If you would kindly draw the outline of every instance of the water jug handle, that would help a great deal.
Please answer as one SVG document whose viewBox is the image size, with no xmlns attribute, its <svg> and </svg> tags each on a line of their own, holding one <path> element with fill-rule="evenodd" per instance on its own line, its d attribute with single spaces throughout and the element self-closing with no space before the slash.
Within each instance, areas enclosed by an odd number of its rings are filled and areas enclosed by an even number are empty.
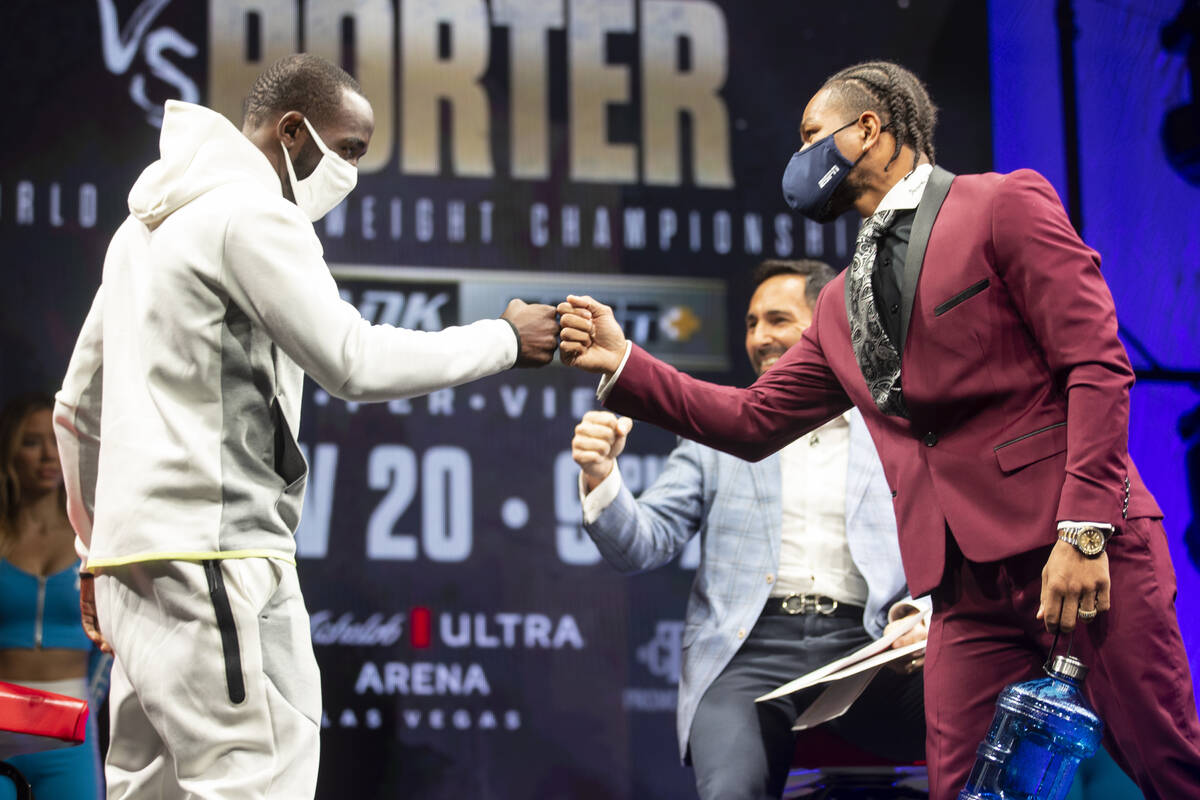
<svg viewBox="0 0 1200 800">
<path fill-rule="evenodd" d="M 1061 628 L 1055 631 L 1051 647 L 1043 666 L 1044 670 L 1049 672 L 1054 659 L 1054 655 L 1059 639 Z M 1073 636 L 1074 630 L 1068 636 L 1066 656 L 1070 656 L 1073 643 Z M 1060 602 L 1059 619 L 1061 619 L 1065 598 L 1060 598 Z"/>
</svg>

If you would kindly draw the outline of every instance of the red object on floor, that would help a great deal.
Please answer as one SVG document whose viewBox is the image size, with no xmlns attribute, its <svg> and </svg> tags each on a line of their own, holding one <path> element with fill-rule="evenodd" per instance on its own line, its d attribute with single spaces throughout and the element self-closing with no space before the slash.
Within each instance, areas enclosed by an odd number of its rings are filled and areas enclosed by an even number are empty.
<svg viewBox="0 0 1200 800">
<path fill-rule="evenodd" d="M 66 696 L 9 683 L 0 682 L 0 729 L 21 733 L 39 735 L 81 744 L 85 740 L 88 706 L 86 701 Z"/>
</svg>

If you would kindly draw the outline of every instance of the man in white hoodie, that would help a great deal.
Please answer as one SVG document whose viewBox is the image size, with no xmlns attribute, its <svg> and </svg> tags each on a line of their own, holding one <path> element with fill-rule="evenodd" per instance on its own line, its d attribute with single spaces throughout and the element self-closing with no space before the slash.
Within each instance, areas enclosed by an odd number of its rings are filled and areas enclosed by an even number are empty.
<svg viewBox="0 0 1200 800">
<path fill-rule="evenodd" d="M 130 215 L 111 240 L 99 289 L 78 340 L 56 406 L 55 421 L 79 552 L 85 563 L 81 605 L 90 637 L 116 655 L 112 678 L 111 741 L 106 767 L 110 798 L 306 798 L 316 789 L 321 707 L 319 676 L 296 574 L 294 532 L 299 520 L 307 468 L 296 442 L 304 372 L 334 396 L 363 401 L 415 396 L 518 366 L 544 365 L 553 356 L 558 328 L 553 308 L 512 301 L 502 317 L 432 333 L 369 325 L 337 292 L 312 224 L 352 191 L 374 127 L 373 112 L 356 81 L 336 66 L 312 55 L 294 55 L 271 65 L 247 96 L 241 132 L 221 115 L 199 106 L 168 101 L 161 131 L 161 158 L 145 169 L 129 194 Z"/>
</svg>

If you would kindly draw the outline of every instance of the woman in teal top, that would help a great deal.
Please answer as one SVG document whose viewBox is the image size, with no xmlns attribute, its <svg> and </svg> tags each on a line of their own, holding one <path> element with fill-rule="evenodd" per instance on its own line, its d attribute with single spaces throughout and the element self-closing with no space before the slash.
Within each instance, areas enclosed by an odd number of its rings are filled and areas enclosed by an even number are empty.
<svg viewBox="0 0 1200 800">
<path fill-rule="evenodd" d="M 52 424 L 53 399 L 45 395 L 27 395 L 11 401 L 0 415 L 0 680 L 87 699 L 90 692 L 89 663 L 94 651 L 83 630 L 79 610 L 79 562 L 74 549 L 74 534 L 67 517 L 60 464 Z M 102 782 L 93 720 L 89 719 L 87 742 L 82 744 L 6 758 L 29 780 L 36 797 L 57 800 L 95 800 L 102 796 Z M 11 751 L 21 745 L 21 737 L 0 731 L 0 748 Z M 13 790 L 7 781 L 0 780 L 0 800 Z"/>
</svg>

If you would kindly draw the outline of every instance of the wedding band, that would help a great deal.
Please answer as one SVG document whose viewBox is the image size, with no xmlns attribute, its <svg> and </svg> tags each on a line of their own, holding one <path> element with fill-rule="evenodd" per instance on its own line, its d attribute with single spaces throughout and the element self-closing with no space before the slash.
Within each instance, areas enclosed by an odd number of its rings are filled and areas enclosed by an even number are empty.
<svg viewBox="0 0 1200 800">
<path fill-rule="evenodd" d="M 1097 610 L 1088 611 L 1081 608 L 1077 612 L 1077 616 L 1081 619 L 1087 621 L 1093 619 L 1097 616 L 1098 612 Z"/>
</svg>

